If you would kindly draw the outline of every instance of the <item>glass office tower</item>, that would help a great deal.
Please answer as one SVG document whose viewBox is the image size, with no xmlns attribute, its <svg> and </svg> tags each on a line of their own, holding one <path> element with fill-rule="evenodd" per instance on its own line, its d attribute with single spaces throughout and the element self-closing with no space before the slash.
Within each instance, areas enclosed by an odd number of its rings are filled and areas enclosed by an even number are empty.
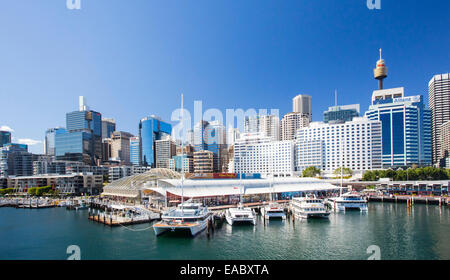
<svg viewBox="0 0 450 280">
<path fill-rule="evenodd" d="M 138 137 L 131 137 L 130 140 L 130 163 L 133 165 L 140 165 L 140 138 Z"/>
<path fill-rule="evenodd" d="M 407 167 L 416 164 L 423 166 L 431 165 L 431 111 L 425 106 L 422 95 L 408 97 L 404 97 L 404 88 L 389 89 L 374 91 L 372 98 L 372 104 L 366 114 L 369 119 L 382 121 L 382 160 L 384 168 L 395 167 Z"/>
<path fill-rule="evenodd" d="M 354 117 L 359 117 L 360 115 L 360 105 L 358 104 L 352 104 L 354 105 L 337 106 L 329 107 L 328 111 L 323 112 L 324 118 L 324 123 L 334 122 L 339 123 L 347 122 L 348 121 L 352 121 Z"/>
<path fill-rule="evenodd" d="M 67 129 L 58 127 L 59 128 L 51 128 L 47 130 L 45 134 L 44 145 L 44 154 L 54 156 L 55 154 L 55 146 L 56 134 L 65 133 Z"/>
<path fill-rule="evenodd" d="M 2 147 L 6 144 L 11 143 L 11 132 L 7 131 L 0 131 L 0 147 Z"/>
<path fill-rule="evenodd" d="M 159 118 L 155 116 L 151 116 L 141 119 L 139 125 L 140 151 L 140 164 L 138 165 L 155 167 L 155 141 L 160 140 L 166 136 L 171 134 L 172 130 L 172 125 L 163 121 Z"/>
</svg>

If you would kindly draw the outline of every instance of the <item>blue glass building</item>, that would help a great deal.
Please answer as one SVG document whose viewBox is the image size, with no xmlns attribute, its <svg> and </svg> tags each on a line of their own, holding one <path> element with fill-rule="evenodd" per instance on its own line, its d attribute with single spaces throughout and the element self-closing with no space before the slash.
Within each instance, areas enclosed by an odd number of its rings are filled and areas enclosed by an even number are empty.
<svg viewBox="0 0 450 280">
<path fill-rule="evenodd" d="M 55 148 L 56 134 L 65 133 L 67 129 L 58 127 L 59 128 L 51 128 L 47 130 L 45 134 L 44 145 L 44 154 L 54 156 L 55 154 Z"/>
<path fill-rule="evenodd" d="M 140 165 L 140 138 L 138 137 L 131 137 L 130 140 L 130 163 L 133 165 Z"/>
<path fill-rule="evenodd" d="M 86 110 L 84 105 L 83 110 L 71 112 L 66 114 L 66 125 L 67 131 L 55 134 L 55 155 L 58 160 L 65 160 L 82 161 L 87 164 L 94 165 L 102 160 L 102 144 L 101 140 L 102 136 L 102 117 L 100 113 L 90 110 Z"/>
<path fill-rule="evenodd" d="M 384 168 L 395 167 L 406 167 L 415 164 L 422 166 L 431 165 L 432 158 L 431 145 L 431 113 L 424 103 L 423 96 L 419 95 L 418 96 L 404 97 L 404 88 L 396 88 L 394 89 L 380 90 L 374 91 L 372 98 L 372 103 L 365 115 L 372 120 L 380 120 L 382 124 L 382 160 Z"/>
<path fill-rule="evenodd" d="M 353 104 L 355 105 L 351 105 L 339 106 L 329 107 L 328 111 L 325 111 L 323 114 L 324 119 L 324 123 L 335 122 L 343 122 L 352 121 L 354 117 L 359 117 L 360 115 L 360 108 L 359 104 Z"/>
<path fill-rule="evenodd" d="M 139 125 L 140 151 L 140 165 L 144 166 L 148 166 L 155 167 L 155 140 L 161 140 L 165 136 L 171 134 L 172 130 L 172 125 L 163 121 L 159 118 L 155 116 L 152 116 L 141 119 Z"/>
<path fill-rule="evenodd" d="M 11 132 L 7 131 L 0 131 L 0 147 L 2 147 L 6 144 L 11 143 Z"/>
</svg>

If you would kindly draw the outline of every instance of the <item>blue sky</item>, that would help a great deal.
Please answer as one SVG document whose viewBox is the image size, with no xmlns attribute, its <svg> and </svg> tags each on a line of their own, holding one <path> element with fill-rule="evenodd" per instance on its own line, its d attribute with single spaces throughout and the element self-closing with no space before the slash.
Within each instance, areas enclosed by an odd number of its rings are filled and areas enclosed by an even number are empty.
<svg viewBox="0 0 450 280">
<path fill-rule="evenodd" d="M 2 104 L 0 111 L 0 126 L 11 127 L 16 141 L 29 142 L 25 139 L 43 141 L 46 128 L 65 125 L 65 113 L 77 109 L 78 95 L 86 96 L 90 107 L 108 117 L 115 118 L 119 129 L 137 134 L 139 118 L 155 113 L 168 121 L 173 110 L 179 106 L 179 93 L 184 92 L 186 108 L 193 109 L 194 100 L 202 100 L 204 109 L 251 108 L 278 108 L 281 114 L 291 111 L 291 99 L 298 94 L 309 94 L 313 96 L 313 120 L 321 120 L 323 111 L 334 103 L 334 90 L 339 89 L 339 104 L 361 103 L 362 112 L 368 108 L 371 93 L 377 86 L 372 71 L 378 58 L 378 48 L 382 48 L 389 72 L 385 87 L 405 86 L 407 95 L 426 94 L 428 82 L 433 74 L 450 72 L 450 2 L 434 0 L 420 1 L 381 0 L 382 10 L 368 10 L 365 0 L 231 0 L 198 0 L 194 1 L 154 0 L 82 0 L 82 10 L 66 10 L 66 0 L 4 0 L 0 12 L 0 93 Z M 42 152 L 42 143 L 29 147 L 32 152 Z"/>
</svg>

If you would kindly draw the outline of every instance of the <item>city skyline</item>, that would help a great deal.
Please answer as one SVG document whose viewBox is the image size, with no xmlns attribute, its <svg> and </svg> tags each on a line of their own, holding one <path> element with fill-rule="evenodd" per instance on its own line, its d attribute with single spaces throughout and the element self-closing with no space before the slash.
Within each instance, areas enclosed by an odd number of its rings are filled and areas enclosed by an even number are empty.
<svg viewBox="0 0 450 280">
<path fill-rule="evenodd" d="M 325 3 L 303 2 L 269 3 L 265 2 L 233 3 L 210 3 L 193 7 L 186 3 L 178 4 L 118 3 L 106 13 L 102 13 L 102 7 L 107 1 L 88 2 L 81 11 L 67 11 L 64 4 L 36 3 L 25 5 L 23 1 L 7 2 L 2 12 L 1 21 L 7 27 L 13 13 L 24 21 L 0 32 L 8 40 L 0 49 L 3 53 L 20 52 L 22 57 L 6 57 L 1 74 L 0 93 L 4 96 L 21 96 L 22 98 L 8 98 L 8 105 L 0 114 L 0 126 L 12 127 L 15 142 L 30 142 L 29 151 L 42 154 L 45 131 L 50 128 L 64 127 L 65 113 L 76 110 L 76 102 L 79 95 L 86 96 L 91 106 L 105 117 L 116 119 L 118 130 L 138 135 L 138 123 L 141 118 L 154 114 L 169 122 L 172 111 L 179 107 L 179 95 L 184 92 L 186 108 L 191 111 L 195 100 L 203 100 L 205 109 L 250 108 L 275 108 L 280 110 L 280 118 L 291 110 L 291 99 L 299 94 L 311 95 L 313 100 L 313 121 L 322 120 L 322 113 L 329 107 L 334 105 L 334 89 L 339 91 L 339 105 L 360 104 L 362 113 L 368 109 L 370 95 L 378 88 L 372 72 L 381 46 L 390 74 L 385 81 L 385 88 L 405 87 L 409 95 L 423 95 L 428 104 L 428 82 L 435 74 L 448 73 L 449 55 L 445 48 L 450 42 L 447 25 L 442 23 L 450 4 L 436 1 L 403 4 L 384 2 L 382 12 L 368 10 L 364 3 L 326 1 L 329 9 L 322 9 Z M 156 14 L 162 10 L 171 10 L 181 18 L 171 22 Z M 65 28 L 71 28 L 71 36 L 65 35 Z M 408 24 L 418 28 L 401 29 Z M 341 28 L 330 30 L 327 26 L 337 26 Z M 383 22 L 382 27 L 375 28 L 378 22 Z M 103 29 L 107 31 L 107 36 L 101 36 Z M 42 34 L 45 40 L 32 34 Z M 23 45 L 35 45 L 31 50 Z M 27 113 L 17 114 L 17 108 Z M 163 29 L 175 34 L 168 36 Z M 271 8 L 272 12 L 258 13 Z M 421 10 L 421 14 L 412 14 L 416 10 Z M 235 12 L 236 5 L 243 9 Z M 124 16 L 119 19 L 119 10 Z M 178 43 L 184 47 L 173 47 Z"/>
</svg>

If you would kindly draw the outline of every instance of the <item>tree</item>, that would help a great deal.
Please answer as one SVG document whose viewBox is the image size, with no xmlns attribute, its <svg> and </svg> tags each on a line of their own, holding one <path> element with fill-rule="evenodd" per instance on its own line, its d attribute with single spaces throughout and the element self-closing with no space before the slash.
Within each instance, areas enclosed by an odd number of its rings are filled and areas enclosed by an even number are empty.
<svg viewBox="0 0 450 280">
<path fill-rule="evenodd" d="M 321 170 L 313 166 L 310 166 L 303 170 L 302 175 L 304 177 L 315 177 L 321 173 Z"/>
<path fill-rule="evenodd" d="M 344 176 L 349 176 L 353 175 L 353 171 L 349 168 L 344 167 L 342 170 L 344 171 L 342 172 Z M 341 167 L 337 168 L 334 172 L 335 175 L 339 175 L 340 177 L 341 173 Z"/>
</svg>

